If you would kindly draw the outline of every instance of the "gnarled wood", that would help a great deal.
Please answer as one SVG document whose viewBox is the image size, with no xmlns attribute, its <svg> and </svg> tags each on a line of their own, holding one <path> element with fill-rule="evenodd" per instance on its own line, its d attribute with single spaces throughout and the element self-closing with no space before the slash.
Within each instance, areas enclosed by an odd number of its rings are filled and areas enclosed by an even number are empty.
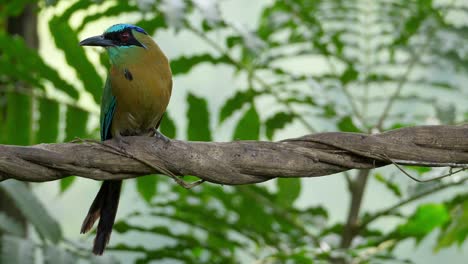
<svg viewBox="0 0 468 264">
<path fill-rule="evenodd" d="M 124 146 L 124 150 L 138 158 L 145 160 L 177 175 L 193 175 L 210 182 L 232 185 L 257 183 L 278 177 L 311 177 L 328 175 L 351 169 L 370 169 L 390 164 L 391 160 L 398 164 L 406 164 L 424 166 L 468 167 L 468 126 L 421 126 L 400 129 L 372 135 L 337 132 L 313 134 L 277 142 L 251 141 L 217 142 L 192 142 L 145 137 L 126 137 L 129 144 Z M 27 147 L 0 145 L 0 180 L 11 178 L 26 181 L 40 182 L 56 180 L 71 175 L 75 175 L 98 180 L 132 178 L 156 172 L 152 168 L 135 159 L 124 156 L 105 146 L 95 143 L 64 143 L 62 144 L 43 144 Z M 116 146 L 114 141 L 107 141 L 109 145 Z"/>
</svg>

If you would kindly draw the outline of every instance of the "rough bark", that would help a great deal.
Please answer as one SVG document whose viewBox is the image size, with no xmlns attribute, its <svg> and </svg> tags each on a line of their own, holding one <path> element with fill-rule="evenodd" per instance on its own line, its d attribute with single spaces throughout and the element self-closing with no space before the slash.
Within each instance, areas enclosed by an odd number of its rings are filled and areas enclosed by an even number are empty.
<svg viewBox="0 0 468 264">
<path fill-rule="evenodd" d="M 370 169 L 387 165 L 392 163 L 428 166 L 468 167 L 468 126 L 421 126 L 395 130 L 375 135 L 335 132 L 314 134 L 278 142 L 248 141 L 220 142 L 192 142 L 145 137 L 126 137 L 127 144 L 119 146 L 113 141 L 105 142 L 110 145 L 119 147 L 137 157 L 177 175 L 193 175 L 210 182 L 232 185 L 257 183 L 278 177 L 311 177 L 328 175 L 351 169 Z M 133 158 L 126 157 L 105 146 L 95 143 L 64 143 L 62 144 L 42 144 L 28 147 L 0 145 L 0 180 L 11 178 L 26 181 L 40 182 L 56 180 L 71 175 L 76 175 L 97 180 L 133 178 L 155 172 L 153 168 Z"/>
</svg>

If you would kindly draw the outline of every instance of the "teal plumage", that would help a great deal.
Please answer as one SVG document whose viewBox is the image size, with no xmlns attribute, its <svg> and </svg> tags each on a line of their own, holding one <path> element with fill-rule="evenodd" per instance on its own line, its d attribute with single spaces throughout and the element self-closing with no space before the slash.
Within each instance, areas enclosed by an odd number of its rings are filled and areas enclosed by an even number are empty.
<svg viewBox="0 0 468 264">
<path fill-rule="evenodd" d="M 111 132 L 110 130 L 113 116 L 114 116 L 116 104 L 116 97 L 112 94 L 112 90 L 109 78 L 106 81 L 103 92 L 101 103 L 100 127 L 101 140 L 103 141 L 111 138 Z"/>
<path fill-rule="evenodd" d="M 111 62 L 111 68 L 104 87 L 101 105 L 100 127 L 102 141 L 114 138 L 119 142 L 123 142 L 123 136 L 140 135 L 153 135 L 165 111 L 170 98 L 172 86 L 172 78 L 168 60 L 158 46 L 144 30 L 136 26 L 128 24 L 117 24 L 106 30 L 103 35 L 89 38 L 79 42 L 83 46 L 101 46 L 106 48 Z M 122 180 L 105 180 L 91 206 L 81 228 L 81 233 L 85 233 L 91 229 L 95 221 L 99 219 L 96 236 L 92 252 L 98 255 L 102 254 L 110 238 L 117 211 Z"/>
</svg>

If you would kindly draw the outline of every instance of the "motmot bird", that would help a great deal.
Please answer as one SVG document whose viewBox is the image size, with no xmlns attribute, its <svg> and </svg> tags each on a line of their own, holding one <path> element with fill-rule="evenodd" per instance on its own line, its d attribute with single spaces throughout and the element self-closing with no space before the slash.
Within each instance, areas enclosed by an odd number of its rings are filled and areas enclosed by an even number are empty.
<svg viewBox="0 0 468 264">
<path fill-rule="evenodd" d="M 80 46 L 101 46 L 107 50 L 111 65 L 104 88 L 101 104 L 100 123 L 100 132 L 102 141 L 114 138 L 120 143 L 126 143 L 123 137 L 138 135 L 154 135 L 166 110 L 172 92 L 172 76 L 168 59 L 155 42 L 143 29 L 137 26 L 128 24 L 118 24 L 110 27 L 101 35 L 88 38 L 80 42 Z M 105 180 L 96 196 L 82 225 L 81 233 L 86 233 L 92 228 L 96 220 L 99 219 L 93 250 L 94 254 L 101 255 L 109 241 L 117 211 L 122 181 L 118 180 Z"/>
</svg>

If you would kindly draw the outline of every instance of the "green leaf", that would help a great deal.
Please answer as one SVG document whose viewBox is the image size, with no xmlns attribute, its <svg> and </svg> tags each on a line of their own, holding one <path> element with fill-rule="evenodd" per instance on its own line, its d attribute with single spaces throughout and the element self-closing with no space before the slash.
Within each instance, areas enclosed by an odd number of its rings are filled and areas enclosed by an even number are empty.
<svg viewBox="0 0 468 264">
<path fill-rule="evenodd" d="M 3 235 L 1 237 L 1 244 L 0 242 L 1 247 L 0 262 L 5 264 L 9 263 L 22 264 L 35 264 L 35 246 L 33 242 L 29 240 L 19 238 L 8 235 Z"/>
<path fill-rule="evenodd" d="M 114 230 L 119 233 L 122 233 L 138 231 L 146 234 L 151 233 L 165 236 L 173 238 L 179 240 L 179 245 L 184 245 L 182 244 L 193 246 L 197 246 L 197 241 L 194 237 L 187 233 L 179 233 L 173 232 L 173 229 L 167 226 L 158 225 L 154 226 L 146 227 L 133 225 L 123 221 L 118 221 L 114 226 Z"/>
<path fill-rule="evenodd" d="M 399 36 L 394 41 L 394 45 L 407 45 L 409 40 L 412 36 L 416 34 L 419 28 L 422 24 L 424 22 L 426 13 L 422 12 L 415 12 L 415 14 L 414 14 L 404 21 L 404 30 L 400 30 L 399 34 L 401 35 Z M 424 1 L 427 2 L 432 2 L 430 1 Z"/>
<path fill-rule="evenodd" d="M 464 201 L 464 202 L 455 206 L 450 212 L 451 216 L 451 220 L 448 226 L 439 234 L 437 245 L 435 249 L 436 251 L 445 248 L 449 247 L 456 243 L 460 246 L 466 239 L 468 235 L 468 201 Z"/>
<path fill-rule="evenodd" d="M 226 46 L 229 48 L 233 48 L 235 46 L 243 43 L 242 40 L 243 39 L 239 36 L 231 36 L 227 38 L 226 39 Z"/>
<path fill-rule="evenodd" d="M 67 177 L 60 180 L 60 193 L 64 193 L 67 190 L 72 186 L 73 182 L 75 182 L 76 178 L 75 176 L 69 176 L 71 177 Z"/>
<path fill-rule="evenodd" d="M 78 77 L 83 83 L 84 88 L 93 96 L 95 102 L 99 102 L 103 85 L 103 81 L 97 72 L 95 67 L 87 58 L 84 48 L 77 46 L 80 40 L 78 38 L 77 33 L 71 27 L 65 17 L 70 15 L 71 9 L 69 9 L 60 17 L 56 16 L 51 19 L 49 23 L 49 30 L 54 33 L 52 35 L 56 46 L 64 52 L 66 62 L 73 67 Z"/>
<path fill-rule="evenodd" d="M 25 8 L 26 5 L 34 1 L 28 0 L 18 0 L 16 1 L 10 1 L 3 3 L 2 4 L 2 9 L 0 10 L 0 14 L 2 17 L 6 17 L 10 16 L 15 17 L 19 15 Z"/>
<path fill-rule="evenodd" d="M 142 28 L 147 32 L 150 34 L 158 29 L 161 29 L 168 28 L 164 15 L 162 15 L 161 13 L 150 19 L 148 19 L 140 20 L 136 25 Z"/>
<path fill-rule="evenodd" d="M 301 192 L 301 180 L 298 178 L 278 178 L 277 181 L 277 187 L 278 189 L 276 198 L 278 203 L 283 206 L 287 208 L 292 207 L 294 202 L 299 196 Z"/>
<path fill-rule="evenodd" d="M 456 123 L 456 113 L 457 115 L 456 106 L 453 104 L 449 104 L 445 106 L 436 105 L 435 107 L 436 113 L 437 118 L 443 123 L 441 124 L 451 125 Z"/>
<path fill-rule="evenodd" d="M 337 114 L 335 109 L 335 105 L 331 103 L 329 103 L 322 107 L 323 112 L 323 116 L 326 118 L 331 118 L 336 116 Z"/>
<path fill-rule="evenodd" d="M 79 1 L 75 3 L 67 8 L 59 17 L 56 17 L 54 18 L 58 20 L 56 22 L 60 23 L 61 22 L 65 23 L 69 21 L 72 15 L 80 10 L 84 10 L 89 8 L 94 5 L 101 3 L 102 2 L 86 1 Z"/>
<path fill-rule="evenodd" d="M 167 112 L 166 112 L 163 117 L 160 124 L 160 128 L 159 129 L 161 133 L 170 138 L 175 138 L 176 136 L 176 126 L 174 122 L 170 117 L 169 113 Z"/>
<path fill-rule="evenodd" d="M 126 1 L 115 1 L 115 3 L 112 3 L 113 5 L 109 7 L 105 10 L 95 13 L 93 13 L 89 15 L 85 14 L 86 15 L 83 19 L 80 25 L 76 30 L 77 32 L 81 32 L 84 28 L 86 26 L 91 24 L 97 20 L 102 19 L 104 16 L 109 17 L 115 17 L 126 13 L 139 11 L 138 7 L 130 2 Z M 150 35 L 152 33 L 147 30 L 150 30 L 145 28 Z M 83 9 L 85 8 L 80 8 Z"/>
<path fill-rule="evenodd" d="M 39 200 L 29 188 L 22 182 L 14 180 L 9 180 L 1 183 L 0 188 L 12 199 L 25 218 L 33 225 L 41 237 L 47 239 L 52 242 L 57 244 L 62 238 L 62 233 L 59 225 L 47 212 L 46 208 L 41 204 Z M 14 261 L 9 263 L 15 263 Z"/>
<path fill-rule="evenodd" d="M 302 264 L 311 264 L 315 263 L 313 259 L 315 258 L 306 250 L 302 249 L 303 250 L 299 250 L 299 252 L 286 252 L 288 253 L 280 252 L 270 257 L 276 261 L 272 263 L 281 263 Z"/>
<path fill-rule="evenodd" d="M 86 130 L 89 114 L 77 108 L 69 107 L 66 114 L 65 141 L 71 141 L 77 137 L 81 138 L 85 138 L 88 134 Z"/>
<path fill-rule="evenodd" d="M 254 104 L 251 104 L 251 106 L 245 113 L 238 123 L 233 136 L 234 140 L 258 140 L 260 135 L 260 121 L 259 116 L 255 108 Z"/>
<path fill-rule="evenodd" d="M 236 209 L 242 217 L 239 220 L 238 224 L 245 227 L 247 226 L 255 230 L 256 232 L 265 234 L 271 231 L 271 225 L 274 220 L 274 218 L 269 215 L 265 205 L 261 203 L 252 202 L 252 196 L 243 195 L 239 208 Z M 249 190 L 250 188 L 250 192 L 256 192 L 256 188 L 251 186 L 242 186 L 241 188 Z"/>
<path fill-rule="evenodd" d="M 416 124 L 399 123 L 393 123 L 388 129 L 388 130 L 392 130 L 401 128 L 415 126 Z"/>
<path fill-rule="evenodd" d="M 39 120 L 38 129 L 35 140 L 36 143 L 53 143 L 57 141 L 59 130 L 59 106 L 57 102 L 45 99 L 39 99 L 39 111 L 40 115 Z"/>
<path fill-rule="evenodd" d="M 188 129 L 187 134 L 188 140 L 199 141 L 211 141 L 210 121 L 210 117 L 207 104 L 206 99 L 199 97 L 189 93 L 187 98 L 188 108 L 187 114 L 188 122 Z"/>
<path fill-rule="evenodd" d="M 378 173 L 377 172 L 374 176 L 377 181 L 384 184 L 395 196 L 399 197 L 403 196 L 399 187 L 395 182 L 387 180 L 382 174 Z"/>
<path fill-rule="evenodd" d="M 0 76 L 6 76 L 14 80 L 20 80 L 35 88 L 44 89 L 44 82 L 51 82 L 55 88 L 64 92 L 72 98 L 77 99 L 78 97 L 78 91 L 71 85 L 62 79 L 56 70 L 47 65 L 35 50 L 28 47 L 23 39 L 19 37 L 12 37 L 4 33 L 0 32 L 0 53 L 5 55 L 0 57 Z M 9 65 L 15 65 L 15 67 L 9 67 Z"/>
<path fill-rule="evenodd" d="M 356 80 L 358 78 L 359 74 L 354 67 L 350 65 L 343 73 L 340 79 L 343 85 L 345 85 L 351 82 Z"/>
<path fill-rule="evenodd" d="M 29 145 L 31 142 L 32 118 L 31 114 L 32 112 L 32 101 L 30 97 L 26 95 L 19 94 L 13 93 L 7 93 L 7 118 L 6 131 L 7 135 L 6 139 L 6 143 L 14 145 Z"/>
<path fill-rule="evenodd" d="M 332 42 L 334 45 L 336 49 L 336 52 L 338 56 L 341 56 L 343 52 L 344 44 L 340 37 L 341 34 L 337 32 L 338 33 L 334 33 L 332 37 Z"/>
<path fill-rule="evenodd" d="M 105 255 L 107 256 L 92 256 L 90 260 L 90 264 L 119 264 L 120 262 L 116 260 L 113 256 Z"/>
<path fill-rule="evenodd" d="M 266 133 L 267 138 L 272 141 L 275 131 L 276 133 L 276 130 L 284 128 L 285 126 L 293 121 L 296 116 L 295 114 L 291 113 L 289 113 L 279 112 L 265 121 Z"/>
<path fill-rule="evenodd" d="M 187 56 L 182 56 L 178 58 L 171 60 L 171 70 L 173 75 L 183 74 L 187 73 L 194 67 L 202 63 L 210 63 L 214 64 L 227 63 L 231 63 L 227 56 L 214 57 L 209 54 L 200 54 L 198 55 L 194 55 L 189 57 Z"/>
<path fill-rule="evenodd" d="M 58 264 L 56 263 L 65 264 L 71 264 L 78 263 L 78 257 L 69 252 L 65 250 L 52 245 L 46 245 L 44 248 L 44 263 L 47 264 Z"/>
<path fill-rule="evenodd" d="M 148 204 L 151 203 L 152 198 L 156 195 L 157 185 L 158 179 L 156 175 L 148 175 L 143 177 L 139 177 L 136 179 L 136 183 L 137 189 L 140 195 Z"/>
<path fill-rule="evenodd" d="M 361 132 L 355 125 L 353 122 L 351 117 L 349 116 L 345 116 L 339 121 L 337 125 L 340 131 L 349 132 Z"/>
<path fill-rule="evenodd" d="M 432 171 L 432 168 L 428 167 L 412 166 L 405 166 L 406 169 L 409 169 L 414 171 L 421 175 L 422 174 Z"/>
<path fill-rule="evenodd" d="M 253 101 L 253 99 L 258 93 L 251 89 L 247 89 L 249 90 L 241 91 L 237 91 L 232 97 L 227 100 L 221 109 L 220 116 L 220 124 L 224 121 L 229 117 L 237 110 L 241 109 L 245 104 L 254 102 Z"/>
<path fill-rule="evenodd" d="M 6 136 L 6 101 L 2 98 L 6 98 L 4 96 L 0 96 L 0 144 L 5 144 L 7 139 Z"/>
<path fill-rule="evenodd" d="M 20 237 L 24 236 L 25 235 L 25 231 L 23 227 L 14 219 L 10 217 L 3 212 L 0 212 L 0 233 L 5 233 Z"/>
<path fill-rule="evenodd" d="M 449 215 L 446 207 L 442 204 L 426 204 L 418 207 L 415 213 L 409 218 L 405 224 L 399 226 L 397 230 L 399 235 L 403 237 L 415 237 L 418 242 L 436 228 L 441 226 L 445 224 L 449 219 Z"/>
</svg>

